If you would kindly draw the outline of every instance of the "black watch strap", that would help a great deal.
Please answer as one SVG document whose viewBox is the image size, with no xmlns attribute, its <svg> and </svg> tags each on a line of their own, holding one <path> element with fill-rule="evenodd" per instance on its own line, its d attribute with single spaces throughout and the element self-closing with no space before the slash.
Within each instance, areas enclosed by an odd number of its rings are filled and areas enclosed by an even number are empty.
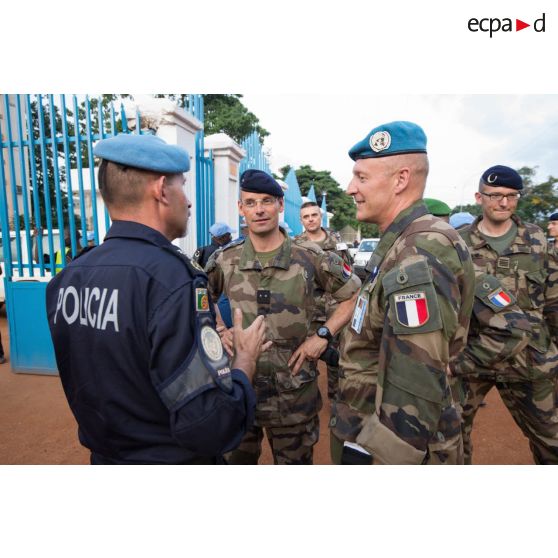
<svg viewBox="0 0 558 558">
<path fill-rule="evenodd" d="M 325 326 L 320 326 L 317 330 L 316 334 L 317 333 L 318 337 L 325 339 L 329 342 L 330 341 L 331 341 L 333 337 L 329 329 Z"/>
</svg>

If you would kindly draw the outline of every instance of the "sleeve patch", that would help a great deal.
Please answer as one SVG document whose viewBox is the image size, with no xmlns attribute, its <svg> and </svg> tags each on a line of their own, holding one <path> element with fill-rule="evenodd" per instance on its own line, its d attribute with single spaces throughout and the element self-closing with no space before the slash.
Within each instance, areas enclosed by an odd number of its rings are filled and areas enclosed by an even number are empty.
<svg viewBox="0 0 558 558">
<path fill-rule="evenodd" d="M 427 296 L 425 292 L 411 292 L 413 293 L 398 294 L 394 295 L 395 309 L 397 321 L 402 325 L 406 327 L 413 328 L 419 327 L 424 325 L 429 321 L 429 316 Z"/>
</svg>

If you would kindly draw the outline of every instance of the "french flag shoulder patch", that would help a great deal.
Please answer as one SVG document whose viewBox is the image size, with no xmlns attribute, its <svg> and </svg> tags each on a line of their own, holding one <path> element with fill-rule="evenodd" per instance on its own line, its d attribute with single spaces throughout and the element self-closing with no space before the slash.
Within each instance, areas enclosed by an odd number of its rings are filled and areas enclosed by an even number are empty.
<svg viewBox="0 0 558 558">
<path fill-rule="evenodd" d="M 395 299 L 395 304 L 396 316 L 399 323 L 405 327 L 414 328 L 422 326 L 428 322 L 429 317 L 427 297 L 425 293 L 420 291 L 394 295 Z"/>
</svg>

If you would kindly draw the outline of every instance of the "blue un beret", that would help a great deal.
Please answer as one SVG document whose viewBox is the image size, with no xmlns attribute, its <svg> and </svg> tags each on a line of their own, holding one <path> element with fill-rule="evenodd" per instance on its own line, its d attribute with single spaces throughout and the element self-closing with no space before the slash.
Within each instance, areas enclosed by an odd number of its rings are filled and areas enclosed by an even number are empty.
<svg viewBox="0 0 558 558">
<path fill-rule="evenodd" d="M 209 232 L 212 236 L 217 237 L 236 232 L 234 228 L 233 230 L 228 224 L 221 222 L 216 222 L 209 228 Z"/>
<path fill-rule="evenodd" d="M 523 190 L 523 182 L 521 176 L 513 169 L 509 167 L 500 165 L 492 166 L 484 172 L 481 178 L 485 185 L 495 187 L 499 186 L 519 190 Z"/>
<path fill-rule="evenodd" d="M 549 221 L 558 221 L 558 212 L 554 212 L 556 213 L 552 213 L 549 217 Z"/>
<path fill-rule="evenodd" d="M 190 157 L 187 151 L 179 146 L 167 144 L 163 139 L 153 135 L 119 134 L 119 135 L 99 141 L 94 149 L 94 155 L 108 161 L 139 169 L 166 174 L 175 174 L 190 171 Z"/>
<path fill-rule="evenodd" d="M 467 212 L 460 212 L 450 216 L 449 223 L 453 228 L 457 228 L 467 224 L 471 224 L 475 219 L 475 218 L 471 213 Z"/>
<path fill-rule="evenodd" d="M 349 151 L 349 156 L 354 160 L 366 158 L 373 158 L 389 156 L 408 153 L 426 153 L 426 147 L 427 139 L 425 134 L 421 127 L 411 122 L 405 121 L 394 121 L 377 127 L 371 130 L 364 139 L 353 146 Z"/>
<path fill-rule="evenodd" d="M 276 180 L 270 175 L 263 171 L 255 169 L 248 169 L 240 176 L 240 188 L 242 191 L 262 194 L 268 194 L 277 197 L 284 197 L 284 193 L 283 190 Z"/>
</svg>

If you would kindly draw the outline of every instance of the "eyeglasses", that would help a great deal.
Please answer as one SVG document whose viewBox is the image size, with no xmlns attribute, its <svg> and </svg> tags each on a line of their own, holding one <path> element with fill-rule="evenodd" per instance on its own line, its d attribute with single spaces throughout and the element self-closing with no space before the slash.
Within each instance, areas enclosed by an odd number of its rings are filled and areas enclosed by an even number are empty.
<svg viewBox="0 0 558 558">
<path fill-rule="evenodd" d="M 488 194 L 483 192 L 479 192 L 484 196 L 489 197 L 490 200 L 494 202 L 499 202 L 503 200 L 503 198 L 506 198 L 508 202 L 511 202 L 516 201 L 521 197 L 521 193 L 513 193 L 505 195 L 504 194 L 492 193 Z"/>
<path fill-rule="evenodd" d="M 275 204 L 276 198 L 267 197 L 260 200 L 249 199 L 241 202 L 243 206 L 251 209 L 255 207 L 260 204 L 265 207 L 270 207 Z"/>
</svg>

